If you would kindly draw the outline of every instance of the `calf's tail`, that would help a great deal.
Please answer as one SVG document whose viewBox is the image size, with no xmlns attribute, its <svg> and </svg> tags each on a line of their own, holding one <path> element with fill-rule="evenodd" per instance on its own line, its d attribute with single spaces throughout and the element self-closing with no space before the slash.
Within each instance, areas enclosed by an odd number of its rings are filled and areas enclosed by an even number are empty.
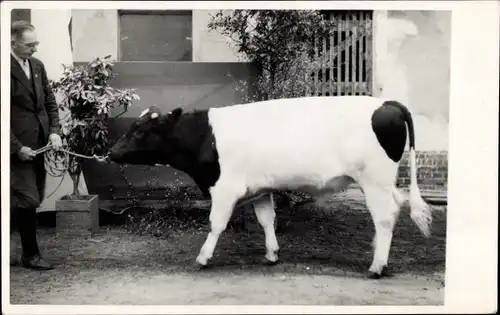
<svg viewBox="0 0 500 315">
<path fill-rule="evenodd" d="M 409 202 L 411 210 L 410 216 L 425 237 L 430 237 L 431 232 L 430 229 L 432 221 L 432 216 L 431 207 L 425 202 L 421 196 L 420 190 L 417 183 L 417 168 L 416 163 L 415 140 L 413 121 L 411 114 L 407 107 L 398 102 L 391 102 L 391 105 L 399 107 L 406 122 L 409 134 L 409 146 L 410 152 L 409 156 L 410 172 L 410 185 Z"/>
</svg>

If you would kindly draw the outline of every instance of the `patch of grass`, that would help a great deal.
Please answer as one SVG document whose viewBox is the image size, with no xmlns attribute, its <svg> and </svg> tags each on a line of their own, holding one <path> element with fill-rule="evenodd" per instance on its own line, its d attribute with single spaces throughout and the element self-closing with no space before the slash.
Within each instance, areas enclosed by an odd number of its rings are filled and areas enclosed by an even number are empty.
<svg viewBox="0 0 500 315">
<path fill-rule="evenodd" d="M 209 211 L 202 209 L 192 209 L 186 210 L 179 206 L 172 206 L 168 208 L 153 209 L 149 208 L 137 207 L 129 211 L 127 215 L 128 219 L 125 226 L 129 232 L 140 235 L 150 235 L 164 238 L 176 233 L 193 229 L 195 230 L 204 228 L 208 223 Z"/>
</svg>

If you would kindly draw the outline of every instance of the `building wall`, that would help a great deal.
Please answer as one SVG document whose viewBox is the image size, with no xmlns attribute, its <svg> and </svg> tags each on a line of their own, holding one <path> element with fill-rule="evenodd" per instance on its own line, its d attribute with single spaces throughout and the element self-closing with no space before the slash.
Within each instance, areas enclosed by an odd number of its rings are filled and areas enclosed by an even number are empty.
<svg viewBox="0 0 500 315">
<path fill-rule="evenodd" d="M 84 62 L 89 61 L 98 56 L 103 57 L 107 55 L 112 55 L 112 60 L 117 60 L 118 52 L 118 40 L 119 36 L 118 29 L 118 17 L 117 10 L 87 10 L 80 9 L 76 10 L 72 10 L 72 32 L 73 58 L 74 62 Z"/>
<path fill-rule="evenodd" d="M 375 18 L 376 27 L 374 35 L 375 39 L 374 61 L 375 93 L 382 96 L 396 99 L 407 105 L 412 111 L 415 123 L 416 141 L 417 150 L 448 150 L 448 137 L 449 105 L 451 15 L 451 11 L 381 11 L 376 13 Z"/>
<path fill-rule="evenodd" d="M 89 61 L 96 56 L 112 55 L 112 59 L 117 60 L 119 53 L 119 16 L 117 10 L 72 10 L 73 26 L 73 58 L 75 62 L 82 62 Z M 218 10 L 193 10 L 192 15 L 193 62 L 239 62 L 240 59 L 231 46 L 228 38 L 214 31 L 209 31 L 207 25 L 210 19 L 210 15 L 216 14 Z"/>
<path fill-rule="evenodd" d="M 37 33 L 40 43 L 35 56 L 44 62 L 48 77 L 53 80 L 59 80 L 63 70 L 62 64 L 69 65 L 73 63 L 70 41 L 69 30 L 68 26 L 71 18 L 71 10 L 46 10 L 41 9 L 37 10 L 31 10 L 31 23 L 36 27 Z"/>
<path fill-rule="evenodd" d="M 207 26 L 210 21 L 210 17 L 218 12 L 218 10 L 193 10 L 193 34 L 194 56 L 194 62 L 239 62 L 244 61 L 244 58 L 236 52 L 234 45 L 228 37 L 221 34 L 216 31 L 210 31 Z M 223 10 L 223 14 L 232 11 L 230 10 Z"/>
</svg>

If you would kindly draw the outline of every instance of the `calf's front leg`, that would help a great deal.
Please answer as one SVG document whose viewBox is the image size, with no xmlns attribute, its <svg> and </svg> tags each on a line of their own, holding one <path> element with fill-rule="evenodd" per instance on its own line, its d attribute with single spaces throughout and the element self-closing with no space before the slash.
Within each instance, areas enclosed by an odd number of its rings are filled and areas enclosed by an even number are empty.
<svg viewBox="0 0 500 315">
<path fill-rule="evenodd" d="M 210 231 L 196 259 L 197 263 L 202 266 L 206 266 L 209 260 L 212 258 L 216 245 L 221 234 L 226 228 L 232 214 L 235 205 L 243 190 L 236 189 L 236 184 L 224 184 L 218 183 L 212 188 L 211 193 L 212 202 L 209 219 L 210 223 Z"/>
</svg>

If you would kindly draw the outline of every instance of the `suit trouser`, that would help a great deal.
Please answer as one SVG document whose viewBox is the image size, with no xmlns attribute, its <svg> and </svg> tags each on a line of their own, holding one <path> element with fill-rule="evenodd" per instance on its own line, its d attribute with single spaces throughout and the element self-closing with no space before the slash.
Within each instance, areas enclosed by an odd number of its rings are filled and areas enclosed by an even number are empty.
<svg viewBox="0 0 500 315">
<path fill-rule="evenodd" d="M 11 189 L 11 227 L 17 227 L 20 234 L 23 256 L 30 257 L 40 253 L 37 240 L 37 234 L 36 229 L 37 225 L 36 218 L 36 210 L 42 202 L 44 196 L 46 172 L 44 165 L 44 156 L 42 154 L 36 156 L 33 161 L 18 164 L 11 173 L 11 177 L 14 176 L 16 182 L 16 189 Z"/>
<path fill-rule="evenodd" d="M 13 225 L 16 225 L 20 234 L 21 239 L 22 251 L 24 257 L 31 257 L 35 255 L 40 253 L 38 247 L 36 231 L 36 209 L 30 208 L 18 208 L 13 210 L 13 215 L 12 213 L 13 221 Z"/>
</svg>

